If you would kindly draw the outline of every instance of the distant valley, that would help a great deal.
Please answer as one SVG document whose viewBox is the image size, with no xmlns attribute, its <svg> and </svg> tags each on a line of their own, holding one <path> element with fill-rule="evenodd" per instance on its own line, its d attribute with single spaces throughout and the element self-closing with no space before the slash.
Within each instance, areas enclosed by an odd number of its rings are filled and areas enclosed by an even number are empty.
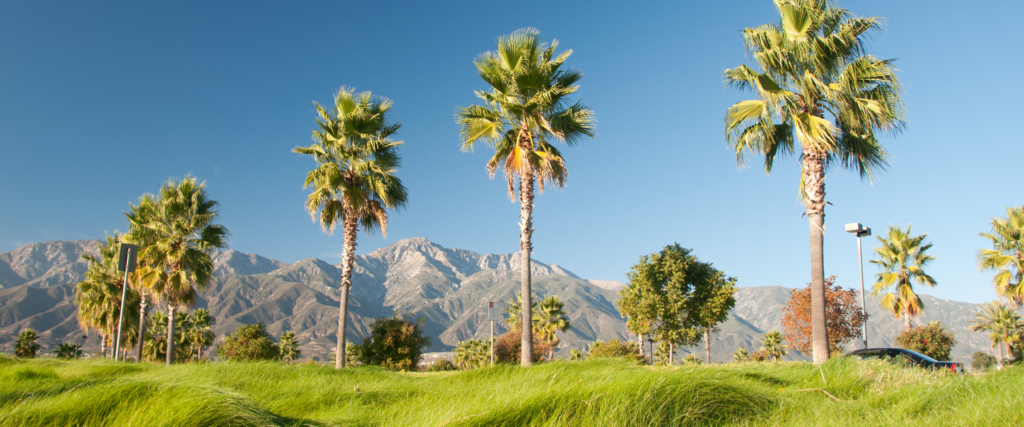
<svg viewBox="0 0 1024 427">
<path fill-rule="evenodd" d="M 397 313 L 425 319 L 425 328 L 433 343 L 429 351 L 448 351 L 460 340 L 487 337 L 489 330 L 486 314 L 486 301 L 505 302 L 519 291 L 520 254 L 483 255 L 467 250 L 446 248 L 421 238 L 414 237 L 357 257 L 351 299 L 352 328 L 347 332 L 350 342 L 360 342 L 372 320 Z M 216 279 L 197 301 L 197 307 L 208 308 L 217 320 L 215 329 L 218 341 L 241 325 L 264 321 L 273 336 L 295 330 L 304 356 L 325 360 L 334 349 L 337 337 L 340 267 L 312 257 L 292 264 L 231 250 L 215 254 Z M 17 332 L 28 327 L 40 331 L 40 343 L 47 349 L 82 336 L 74 302 L 75 284 L 82 279 L 87 265 L 80 255 L 96 252 L 96 240 L 34 243 L 0 255 L 0 351 L 12 352 Z M 534 292 L 539 296 L 556 295 L 565 302 L 573 328 L 563 335 L 556 356 L 567 354 L 570 348 L 584 348 L 594 340 L 633 339 L 615 306 L 620 281 L 584 280 L 559 265 L 533 261 L 532 265 Z M 781 310 L 789 297 L 790 289 L 773 286 L 739 288 L 736 307 L 712 341 L 712 361 L 727 362 L 738 347 L 756 350 L 763 332 L 781 328 Z M 920 322 L 938 320 L 955 332 L 958 342 L 952 358 L 967 362 L 976 350 L 993 353 L 986 335 L 968 331 L 967 325 L 978 305 L 922 296 L 927 309 Z M 890 345 L 903 324 L 868 300 L 870 346 Z M 93 332 L 84 342 L 87 351 L 97 351 L 100 338 Z M 792 351 L 787 359 L 804 360 L 805 356 Z M 703 354 L 703 350 L 681 349 L 680 355 L 692 351 Z"/>
</svg>

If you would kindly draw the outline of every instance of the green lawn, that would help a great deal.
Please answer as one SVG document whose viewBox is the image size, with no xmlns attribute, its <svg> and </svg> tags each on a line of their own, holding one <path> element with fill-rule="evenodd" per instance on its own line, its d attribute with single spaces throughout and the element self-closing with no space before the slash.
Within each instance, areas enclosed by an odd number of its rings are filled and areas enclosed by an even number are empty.
<svg viewBox="0 0 1024 427">
<path fill-rule="evenodd" d="M 0 426 L 219 426 L 307 425 L 470 426 L 573 425 L 588 426 L 709 425 L 1024 425 L 1024 367 L 976 376 L 953 376 L 885 365 L 836 359 L 820 368 L 804 363 L 749 364 L 650 368 L 610 360 L 543 364 L 527 369 L 512 366 L 453 373 L 393 373 L 367 367 L 339 371 L 327 367 L 273 363 L 211 363 L 170 366 L 42 359 L 19 361 L 0 356 Z"/>
</svg>

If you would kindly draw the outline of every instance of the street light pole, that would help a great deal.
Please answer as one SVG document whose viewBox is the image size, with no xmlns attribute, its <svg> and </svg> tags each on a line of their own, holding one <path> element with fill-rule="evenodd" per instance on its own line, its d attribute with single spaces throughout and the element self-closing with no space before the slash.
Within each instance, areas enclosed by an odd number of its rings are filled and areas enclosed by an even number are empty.
<svg viewBox="0 0 1024 427">
<path fill-rule="evenodd" d="M 863 266 L 862 251 L 861 238 L 865 236 L 871 236 L 871 229 L 862 225 L 859 223 L 845 224 L 846 231 L 856 234 L 857 238 L 858 254 L 859 268 L 861 289 L 862 311 L 866 319 L 866 301 L 864 285 Z M 868 339 L 866 321 L 862 323 L 862 328 L 864 347 L 866 350 L 868 347 Z"/>
</svg>

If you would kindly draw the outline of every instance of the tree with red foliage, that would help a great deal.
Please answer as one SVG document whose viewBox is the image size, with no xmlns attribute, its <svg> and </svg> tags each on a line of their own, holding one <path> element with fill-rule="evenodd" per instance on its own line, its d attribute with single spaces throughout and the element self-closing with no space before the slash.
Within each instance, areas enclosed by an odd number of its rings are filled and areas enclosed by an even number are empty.
<svg viewBox="0 0 1024 427">
<path fill-rule="evenodd" d="M 842 354 L 844 344 L 862 336 L 862 326 L 868 317 L 856 302 L 856 292 L 852 289 L 843 289 L 836 284 L 834 275 L 825 280 L 826 315 L 829 347 L 830 354 Z M 783 310 L 782 322 L 785 332 L 785 340 L 789 343 L 788 348 L 808 355 L 812 351 L 811 336 L 811 283 L 805 288 L 792 290 L 790 299 Z"/>
</svg>

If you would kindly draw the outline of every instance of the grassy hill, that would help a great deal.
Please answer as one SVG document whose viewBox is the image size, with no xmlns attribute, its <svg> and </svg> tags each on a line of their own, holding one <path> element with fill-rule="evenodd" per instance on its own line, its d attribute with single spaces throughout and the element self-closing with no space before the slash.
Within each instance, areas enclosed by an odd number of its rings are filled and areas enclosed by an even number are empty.
<svg viewBox="0 0 1024 427">
<path fill-rule="evenodd" d="M 212 363 L 179 365 L 117 364 L 107 361 L 14 360 L 0 355 L 0 426 L 126 425 L 225 426 L 582 426 L 743 425 L 762 426 L 829 425 L 1024 425 L 1019 399 L 1024 389 L 1024 367 L 980 375 L 952 375 L 892 366 L 881 362 L 867 364 L 838 358 L 819 368 L 803 362 L 651 368 L 610 360 L 542 364 L 528 369 L 510 366 L 451 373 L 399 373 L 364 367 L 338 371 L 321 366 L 274 363 Z"/>
</svg>

